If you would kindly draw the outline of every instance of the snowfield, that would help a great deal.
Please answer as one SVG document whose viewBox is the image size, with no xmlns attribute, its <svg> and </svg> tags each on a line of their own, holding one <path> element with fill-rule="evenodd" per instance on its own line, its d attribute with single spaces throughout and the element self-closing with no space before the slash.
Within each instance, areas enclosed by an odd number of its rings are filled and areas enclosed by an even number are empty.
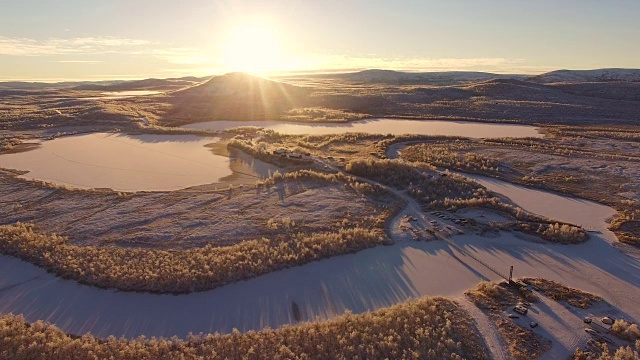
<svg viewBox="0 0 640 360">
<path fill-rule="evenodd" d="M 458 297 L 482 280 L 500 280 L 499 276 L 445 241 L 401 242 L 391 246 L 383 246 L 280 271 L 206 292 L 178 296 L 120 292 L 93 288 L 55 277 L 32 265 L 7 256 L 0 256 L 0 313 L 23 313 L 28 321 L 47 320 L 67 332 L 79 334 L 89 332 L 99 337 L 116 336 L 184 336 L 191 332 L 229 332 L 234 328 L 244 331 L 295 323 L 291 310 L 293 300 L 300 306 L 303 320 L 329 319 L 348 310 L 358 313 L 392 305 L 414 297 L 440 295 Z M 621 316 L 637 322 L 640 318 L 637 300 L 640 296 L 640 261 L 625 254 L 610 244 L 612 234 L 599 230 L 587 243 L 579 245 L 564 245 L 527 242 L 507 232 L 491 239 L 467 234 L 451 238 L 457 246 L 496 269 L 508 272 L 508 267 L 514 265 L 516 276 L 543 277 L 598 294 L 621 311 Z M 539 209 L 541 214 L 553 217 L 564 200 L 574 204 L 577 210 L 590 207 L 599 211 L 574 211 L 561 220 L 593 224 L 594 228 L 604 229 L 612 210 L 597 204 L 567 198 L 541 191 L 494 181 L 492 186 L 527 210 Z M 547 206 L 539 206 L 540 199 L 555 199 Z M 560 340 L 568 348 L 574 341 Z"/>
</svg>

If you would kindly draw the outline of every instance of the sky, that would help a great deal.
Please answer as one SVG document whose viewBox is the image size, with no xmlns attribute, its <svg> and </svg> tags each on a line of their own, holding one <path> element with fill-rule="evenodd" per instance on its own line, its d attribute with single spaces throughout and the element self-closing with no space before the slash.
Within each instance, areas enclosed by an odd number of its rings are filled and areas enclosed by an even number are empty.
<svg viewBox="0 0 640 360">
<path fill-rule="evenodd" d="M 244 71 L 260 74 L 351 71 L 372 68 L 412 71 L 484 71 L 502 73 L 540 73 L 557 69 L 640 68 L 640 0 L 422 0 L 418 1 L 338 0 L 236 0 L 232 1 L 200 0 L 171 1 L 167 0 L 0 0 L 0 80 L 53 81 L 159 78 L 213 75 L 233 71 Z"/>
</svg>

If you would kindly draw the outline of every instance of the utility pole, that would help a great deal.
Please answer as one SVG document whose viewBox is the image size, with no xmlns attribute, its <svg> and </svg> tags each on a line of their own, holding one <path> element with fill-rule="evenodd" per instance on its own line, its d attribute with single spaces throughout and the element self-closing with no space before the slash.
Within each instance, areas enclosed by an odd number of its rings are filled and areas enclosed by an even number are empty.
<svg viewBox="0 0 640 360">
<path fill-rule="evenodd" d="M 509 284 L 512 284 L 513 283 L 512 278 L 513 270 L 513 266 L 510 266 L 509 280 Z"/>
</svg>

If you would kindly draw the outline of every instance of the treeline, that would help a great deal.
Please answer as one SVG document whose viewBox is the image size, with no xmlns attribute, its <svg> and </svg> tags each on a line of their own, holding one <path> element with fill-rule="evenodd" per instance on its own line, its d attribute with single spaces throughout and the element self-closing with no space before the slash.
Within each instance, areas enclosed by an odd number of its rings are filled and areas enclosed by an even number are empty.
<svg viewBox="0 0 640 360">
<path fill-rule="evenodd" d="M 609 160 L 613 159 L 620 160 L 637 160 L 637 157 L 633 157 L 625 155 L 609 153 L 600 151 L 587 150 L 583 147 L 568 145 L 564 145 L 547 139 L 529 138 L 507 138 L 503 139 L 484 139 L 481 143 L 492 146 L 500 146 L 508 148 L 516 148 L 516 149 L 561 156 L 573 156 L 580 155 Z"/>
<path fill-rule="evenodd" d="M 387 244 L 388 240 L 380 228 L 365 229 L 359 227 L 332 232 L 311 234 L 293 233 L 274 239 L 248 240 L 228 247 L 206 247 L 187 250 L 160 250 L 140 248 L 81 246 L 69 244 L 65 237 L 37 233 L 31 224 L 19 224 L 0 227 L 0 252 L 30 262 L 64 278 L 72 279 L 82 283 L 103 288 L 114 288 L 120 290 L 159 293 L 185 293 L 208 290 L 230 283 L 278 270 L 341 254 L 356 252 L 376 245 Z"/>
<path fill-rule="evenodd" d="M 467 172 L 474 173 L 487 174 L 491 175 L 500 172 L 500 165 L 497 161 L 484 157 L 479 154 L 472 152 L 459 153 L 451 150 L 452 144 L 417 144 L 419 145 L 408 146 L 402 150 L 402 158 L 409 161 L 416 162 L 424 162 L 435 166 Z M 460 151 L 466 147 L 460 146 Z M 458 147 L 453 145 L 454 148 Z"/>
<path fill-rule="evenodd" d="M 323 107 L 307 107 L 305 108 L 295 108 L 286 112 L 281 116 L 282 120 L 300 122 L 336 122 L 336 123 L 360 120 L 373 116 L 369 114 L 346 111 L 338 109 L 334 109 Z"/>
<path fill-rule="evenodd" d="M 311 149 L 320 149 L 336 143 L 349 144 L 356 144 L 363 141 L 371 141 L 375 143 L 381 139 L 389 137 L 389 135 L 381 135 L 365 133 L 358 133 L 327 134 L 323 135 L 304 135 L 294 141 L 295 143 L 300 146 Z"/>
<path fill-rule="evenodd" d="M 346 171 L 353 174 L 371 179 L 401 190 L 408 190 L 409 194 L 429 209 L 441 209 L 456 210 L 464 207 L 477 206 L 498 207 L 498 210 L 504 210 L 502 202 L 485 188 L 475 182 L 458 175 L 449 173 L 441 174 L 436 171 L 435 167 L 424 163 L 411 163 L 401 160 L 358 159 L 350 161 L 346 166 Z"/>
<path fill-rule="evenodd" d="M 588 240 L 588 233 L 583 228 L 567 224 L 553 223 L 535 223 L 518 221 L 514 224 L 510 225 L 511 229 L 538 236 L 545 240 L 552 242 L 564 244 L 575 244 L 584 242 Z"/>
<path fill-rule="evenodd" d="M 423 298 L 373 312 L 357 315 L 346 314 L 336 319 L 324 322 L 305 323 L 298 325 L 241 334 L 237 330 L 227 335 L 214 334 L 191 336 L 185 340 L 174 338 L 140 338 L 132 340 L 109 338 L 105 340 L 97 339 L 89 334 L 79 337 L 69 335 L 52 325 L 39 321 L 32 324 L 26 323 L 23 317 L 11 315 L 0 317 L 0 358 L 8 360 L 38 359 L 57 360 L 91 360 L 96 359 L 147 360 L 261 359 L 420 359 L 488 359 L 471 318 L 451 301 L 443 298 Z"/>
<path fill-rule="evenodd" d="M 345 187 L 349 187 L 358 193 L 370 195 L 388 195 L 385 189 L 377 185 L 359 181 L 354 177 L 346 175 L 343 173 L 324 173 L 311 170 L 300 170 L 283 173 L 276 171 L 273 176 L 262 181 L 256 182 L 256 187 L 265 187 L 272 186 L 284 180 L 294 180 L 309 179 L 330 182 L 343 182 Z"/>
<path fill-rule="evenodd" d="M 569 287 L 556 281 L 540 278 L 525 278 L 522 280 L 526 283 L 531 284 L 539 288 L 542 293 L 554 300 L 559 302 L 564 301 L 571 305 L 582 309 L 586 309 L 599 302 L 604 301 L 600 296 L 577 289 Z"/>
<path fill-rule="evenodd" d="M 298 159 L 281 156 L 273 153 L 274 147 L 265 142 L 260 142 L 256 143 L 249 141 L 235 138 L 230 140 L 227 146 L 240 150 L 250 155 L 254 158 L 261 160 L 268 163 L 276 165 L 283 168 L 293 165 L 302 165 L 310 163 L 311 161 L 307 159 Z"/>
<path fill-rule="evenodd" d="M 630 141 L 640 141 L 640 128 L 636 127 L 623 127 L 591 126 L 587 127 L 569 126 L 555 126 L 544 129 L 547 131 L 557 137 L 565 136 L 563 137 L 588 138 L 600 138 L 621 140 Z"/>
</svg>

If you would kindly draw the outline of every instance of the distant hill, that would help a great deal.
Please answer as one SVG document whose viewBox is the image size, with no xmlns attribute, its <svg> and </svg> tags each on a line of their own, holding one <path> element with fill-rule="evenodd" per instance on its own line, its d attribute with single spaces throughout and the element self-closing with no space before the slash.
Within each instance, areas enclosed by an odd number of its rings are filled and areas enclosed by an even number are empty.
<svg viewBox="0 0 640 360">
<path fill-rule="evenodd" d="M 174 90 L 194 85 L 207 79 L 207 78 L 186 77 L 182 78 L 176 78 L 160 79 L 152 78 L 140 80 L 126 81 L 114 84 L 99 84 L 83 83 L 72 88 L 75 90 L 102 91 L 120 91 L 143 90 Z"/>
<path fill-rule="evenodd" d="M 405 85 L 414 84 L 441 86 L 457 85 L 461 84 L 494 79 L 525 79 L 526 75 L 508 74 L 498 74 L 483 72 L 453 71 L 439 72 L 405 72 L 389 70 L 371 69 L 358 72 L 350 73 L 323 75 L 318 75 L 321 77 L 334 78 L 354 82 L 372 83 L 399 84 Z"/>
<path fill-rule="evenodd" d="M 636 82 L 640 82 L 640 69 L 629 69 L 611 68 L 609 69 L 581 70 L 558 70 L 530 77 L 527 80 L 540 83 L 579 82 L 606 82 L 615 81 Z"/>
<path fill-rule="evenodd" d="M 73 86 L 73 83 L 65 82 L 52 83 L 38 82 L 9 81 L 7 82 L 0 82 L 0 88 L 4 89 L 19 90 L 38 90 L 51 89 L 68 88 Z"/>
<path fill-rule="evenodd" d="M 173 106 L 165 118 L 172 124 L 184 123 L 209 120 L 227 120 L 266 119 L 277 118 L 279 114 L 296 106 L 302 105 L 307 101 L 310 90 L 306 88 L 254 76 L 243 73 L 231 73 L 220 76 L 216 76 L 205 82 L 180 90 L 168 93 L 169 99 Z"/>
<path fill-rule="evenodd" d="M 109 86 L 118 84 L 124 82 L 123 80 L 108 80 L 104 81 L 77 81 L 59 82 L 52 83 L 42 82 L 32 82 L 16 81 L 0 82 L 0 88 L 15 90 L 43 90 L 72 89 L 81 85 L 90 86 Z"/>
<path fill-rule="evenodd" d="M 173 90 L 182 88 L 196 84 L 205 81 L 211 77 L 203 77 L 201 78 L 189 76 L 189 77 L 161 79 L 152 78 L 141 80 L 115 80 L 93 81 L 74 81 L 50 83 L 42 82 L 32 82 L 16 81 L 0 82 L 0 89 L 23 90 L 51 90 L 58 89 L 96 91 L 118 91 L 141 90 Z"/>
<path fill-rule="evenodd" d="M 526 99 L 533 100 L 546 100 L 555 98 L 562 94 L 560 90 L 545 85 L 522 80 L 510 79 L 493 79 L 487 81 L 470 84 L 464 87 L 465 90 L 474 92 L 475 94 L 499 99 L 522 100 Z"/>
</svg>

